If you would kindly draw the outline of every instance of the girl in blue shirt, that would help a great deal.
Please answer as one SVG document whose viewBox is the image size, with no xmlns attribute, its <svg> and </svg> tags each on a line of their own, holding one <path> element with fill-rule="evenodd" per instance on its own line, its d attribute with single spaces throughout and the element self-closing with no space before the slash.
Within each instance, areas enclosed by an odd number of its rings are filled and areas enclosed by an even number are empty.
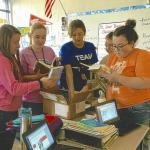
<svg viewBox="0 0 150 150">
<path fill-rule="evenodd" d="M 65 69 L 63 73 L 62 72 L 61 82 L 61 84 L 60 82 L 62 88 L 68 89 L 69 95 L 72 98 L 74 94 L 75 91 L 81 91 L 86 84 L 87 83 L 87 79 L 89 79 L 89 72 L 87 69 L 89 68 L 86 68 L 79 63 L 81 63 L 88 64 L 86 65 L 91 65 L 97 62 L 98 60 L 95 47 L 92 43 L 84 41 L 84 37 L 86 33 L 86 29 L 84 23 L 80 20 L 76 19 L 78 20 L 73 20 L 69 25 L 69 35 L 71 39 L 72 37 L 72 41 L 66 43 L 61 47 L 60 54 L 62 62 L 62 66 L 63 64 L 65 67 Z"/>
</svg>

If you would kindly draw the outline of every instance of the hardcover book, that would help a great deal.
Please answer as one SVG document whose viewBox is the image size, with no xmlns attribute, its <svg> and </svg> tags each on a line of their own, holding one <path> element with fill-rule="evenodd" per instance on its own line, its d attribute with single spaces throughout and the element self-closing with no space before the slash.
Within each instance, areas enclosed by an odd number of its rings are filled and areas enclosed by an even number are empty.
<svg viewBox="0 0 150 150">
<path fill-rule="evenodd" d="M 39 73 L 45 74 L 43 73 L 48 73 L 49 71 L 53 66 L 42 61 L 37 61 L 36 65 L 35 66 L 34 71 L 36 74 L 39 70 L 41 72 Z"/>
</svg>

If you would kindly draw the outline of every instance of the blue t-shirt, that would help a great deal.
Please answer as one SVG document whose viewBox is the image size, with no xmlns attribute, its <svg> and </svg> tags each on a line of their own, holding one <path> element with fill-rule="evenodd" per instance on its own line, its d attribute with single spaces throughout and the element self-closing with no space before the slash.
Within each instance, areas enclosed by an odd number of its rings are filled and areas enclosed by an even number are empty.
<svg viewBox="0 0 150 150">
<path fill-rule="evenodd" d="M 74 87 L 76 91 L 80 91 L 87 82 L 87 80 L 84 80 L 82 76 L 84 75 L 88 80 L 90 76 L 90 74 L 87 67 L 85 67 L 80 64 L 81 62 L 88 65 L 91 65 L 97 62 L 98 60 L 96 52 L 96 48 L 95 47 L 92 43 L 88 42 L 84 42 L 84 44 L 83 48 L 79 48 L 75 47 L 72 41 L 63 45 L 60 51 L 60 55 L 62 60 L 61 62 L 63 66 L 64 65 L 70 64 L 72 68 L 73 74 Z M 65 71 L 63 71 L 60 82 L 61 88 L 63 88 L 67 89 L 66 76 Z"/>
</svg>

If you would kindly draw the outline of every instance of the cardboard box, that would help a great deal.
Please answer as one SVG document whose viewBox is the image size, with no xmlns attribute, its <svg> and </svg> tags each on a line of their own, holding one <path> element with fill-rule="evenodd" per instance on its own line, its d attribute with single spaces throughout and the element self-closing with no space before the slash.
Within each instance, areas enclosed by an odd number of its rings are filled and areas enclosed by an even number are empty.
<svg viewBox="0 0 150 150">
<path fill-rule="evenodd" d="M 74 97 L 69 104 L 65 103 L 67 104 L 61 102 L 52 100 L 50 99 L 44 99 L 43 102 L 43 109 L 44 113 L 47 113 L 53 115 L 57 115 L 63 118 L 68 119 L 72 119 L 76 117 L 78 117 L 82 114 L 84 113 L 85 109 L 85 101 L 89 93 L 90 92 L 84 92 L 80 93 L 75 94 L 75 96 Z"/>
</svg>

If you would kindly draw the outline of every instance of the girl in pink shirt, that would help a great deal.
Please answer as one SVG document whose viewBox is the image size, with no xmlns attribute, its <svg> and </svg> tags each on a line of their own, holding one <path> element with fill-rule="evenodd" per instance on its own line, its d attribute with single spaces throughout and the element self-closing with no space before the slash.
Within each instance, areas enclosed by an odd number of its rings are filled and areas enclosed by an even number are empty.
<svg viewBox="0 0 150 150">
<path fill-rule="evenodd" d="M 28 78 L 25 79 L 28 81 L 34 81 L 39 80 L 39 79 L 48 74 L 43 74 L 39 72 L 34 72 L 36 64 L 38 61 L 42 61 L 45 63 L 51 64 L 52 62 L 56 57 L 56 56 L 52 48 L 45 46 L 44 46 L 46 39 L 46 27 L 43 25 L 39 23 L 35 23 L 31 28 L 30 39 L 31 46 L 30 44 L 30 46 L 23 49 L 20 53 L 20 58 L 23 69 L 25 75 L 28 75 Z M 43 106 L 42 97 L 39 92 L 39 90 L 26 94 L 25 94 L 22 99 L 23 101 L 23 107 L 30 108 L 28 107 L 32 108 L 32 113 L 35 114 L 39 114 L 43 113 Z"/>
<path fill-rule="evenodd" d="M 14 140 L 15 136 L 15 132 L 7 131 L 6 128 L 6 123 L 11 120 L 17 118 L 18 113 L 18 108 L 20 107 L 21 103 L 21 99 L 22 95 L 27 94 L 34 91 L 39 90 L 41 86 L 46 89 L 54 87 L 56 83 L 48 78 L 45 77 L 40 79 L 40 81 L 24 82 L 22 82 L 22 78 L 18 61 L 16 58 L 16 54 L 20 46 L 19 43 L 21 34 L 20 33 L 17 28 L 11 25 L 6 24 L 0 27 L 0 81 L 0 149 L 9 150 L 11 150 Z"/>
</svg>

